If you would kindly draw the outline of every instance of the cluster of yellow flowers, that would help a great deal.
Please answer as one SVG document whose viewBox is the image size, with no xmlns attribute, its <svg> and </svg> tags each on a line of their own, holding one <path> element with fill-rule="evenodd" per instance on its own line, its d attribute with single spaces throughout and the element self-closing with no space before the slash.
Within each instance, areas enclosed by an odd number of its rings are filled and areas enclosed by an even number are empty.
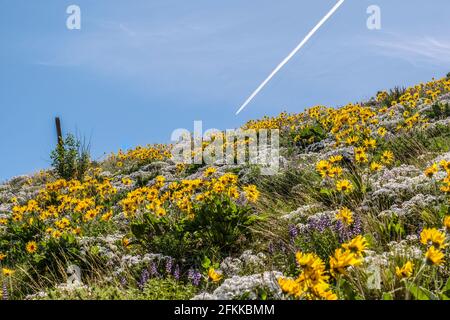
<svg viewBox="0 0 450 320">
<path fill-rule="evenodd" d="M 400 96 L 399 101 L 392 101 L 391 106 L 393 107 L 399 104 L 403 106 L 405 110 L 403 111 L 404 123 L 397 126 L 398 130 L 405 128 L 410 129 L 415 124 L 419 122 L 427 122 L 424 118 L 420 119 L 420 116 L 417 112 L 416 108 L 420 103 L 431 104 L 436 101 L 437 97 L 443 93 L 450 91 L 450 79 L 444 78 L 439 80 L 435 80 L 425 83 L 421 83 L 415 86 L 406 89 L 404 94 Z M 380 92 L 377 97 L 377 101 L 382 101 L 388 96 L 387 92 Z M 390 110 L 392 116 L 395 110 Z"/>
<path fill-rule="evenodd" d="M 446 242 L 446 234 L 434 228 L 427 228 L 423 229 L 420 235 L 420 241 L 423 245 L 427 246 L 427 250 L 425 254 L 425 257 L 428 263 L 432 265 L 440 265 L 444 264 L 444 253 L 441 251 L 448 245 Z M 444 219 L 444 223 L 449 231 L 450 225 L 450 216 L 448 216 Z"/>
<path fill-rule="evenodd" d="M 337 145 L 364 146 L 369 149 L 377 138 L 383 138 L 389 130 L 379 125 L 375 131 L 374 126 L 380 123 L 380 117 L 387 117 L 392 118 L 401 112 L 403 119 L 397 126 L 396 130 L 409 130 L 418 124 L 427 125 L 427 119 L 418 113 L 417 108 L 421 102 L 430 104 L 435 101 L 439 95 L 450 91 L 450 79 L 444 78 L 413 86 L 407 89 L 398 101 L 392 101 L 391 105 L 372 106 L 351 103 L 339 109 L 329 108 L 322 106 L 316 106 L 297 114 L 290 114 L 283 112 L 275 117 L 264 117 L 259 120 L 251 120 L 245 124 L 243 128 L 254 129 L 278 129 L 288 131 L 294 135 L 294 141 L 301 140 L 298 132 L 304 129 L 319 125 L 326 131 L 333 134 Z M 384 91 L 378 94 L 377 101 L 381 103 L 388 97 L 388 93 Z M 312 136 L 310 143 L 315 142 Z M 361 160 L 365 159 L 362 155 Z"/>
<path fill-rule="evenodd" d="M 116 167 L 121 168 L 127 163 L 132 163 L 141 164 L 148 163 L 154 161 L 162 161 L 171 158 L 171 150 L 172 146 L 164 144 L 157 144 L 153 145 L 148 145 L 144 147 L 140 146 L 125 152 L 121 150 L 116 154 L 110 154 L 109 160 L 115 163 Z"/>
<path fill-rule="evenodd" d="M 410 261 L 408 261 L 401 267 L 396 266 L 396 276 L 400 279 L 404 279 L 409 278 L 412 276 L 414 269 L 414 263 Z"/>
<path fill-rule="evenodd" d="M 363 261 L 363 252 L 367 249 L 368 245 L 366 240 L 363 236 L 359 235 L 346 243 L 342 244 L 341 248 L 335 250 L 334 256 L 330 257 L 330 268 L 331 274 L 336 277 L 338 274 L 345 275 L 348 267 L 361 265 Z"/>
<path fill-rule="evenodd" d="M 448 245 L 446 232 L 450 231 L 450 215 L 446 215 L 443 221 L 443 225 L 445 232 L 434 228 L 427 228 L 423 229 L 420 235 L 420 242 L 428 248 L 424 255 L 428 264 L 439 266 L 445 264 L 445 255 L 443 251 Z M 440 166 L 448 175 L 440 181 L 438 181 L 441 185 L 440 190 L 449 196 L 450 192 L 450 161 L 442 160 L 438 163 L 434 163 L 429 167 L 425 169 L 424 174 L 431 179 L 439 172 L 439 168 Z M 397 267 L 397 276 L 402 277 L 406 277 L 404 269 L 406 265 L 401 269 Z M 408 273 L 412 274 L 412 266 L 410 263 L 407 267 L 410 272 Z"/>
<path fill-rule="evenodd" d="M 301 122 L 305 119 L 306 114 L 302 113 L 294 114 L 289 114 L 285 112 L 281 112 L 278 116 L 274 117 L 270 117 L 266 116 L 259 120 L 251 120 L 246 123 L 243 127 L 245 129 L 252 129 L 256 130 L 263 129 L 277 129 L 290 128 Z"/>
<path fill-rule="evenodd" d="M 282 291 L 301 299 L 316 300 L 314 299 L 336 300 L 338 296 L 330 289 L 330 275 L 336 278 L 340 275 L 345 275 L 348 267 L 361 265 L 363 261 L 363 254 L 368 246 L 366 239 L 359 235 L 346 243 L 342 244 L 341 248 L 336 249 L 333 256 L 329 257 L 330 270 L 327 271 L 323 260 L 314 253 L 305 253 L 297 252 L 296 259 L 301 271 L 297 279 L 279 278 L 278 282 Z"/>
<path fill-rule="evenodd" d="M 305 254 L 297 251 L 296 260 L 301 270 L 301 272 L 297 279 L 279 278 L 278 281 L 281 289 L 285 292 L 299 299 L 304 299 L 313 300 L 318 299 L 333 300 L 337 300 L 337 296 L 331 291 L 329 281 L 330 276 L 328 274 L 326 270 L 324 261 L 314 253 L 309 253 Z"/>
<path fill-rule="evenodd" d="M 432 178 L 439 170 L 439 166 L 444 170 L 446 171 L 447 175 L 447 176 L 440 181 L 441 185 L 440 190 L 445 193 L 450 195 L 450 161 L 443 160 L 439 162 L 439 164 L 435 163 L 433 164 L 429 167 L 425 169 L 424 173 L 427 177 Z"/>
<path fill-rule="evenodd" d="M 129 193 L 121 202 L 126 217 L 130 218 L 135 217 L 138 212 L 145 212 L 149 211 L 157 216 L 164 216 L 169 208 L 177 208 L 182 212 L 192 217 L 194 204 L 207 201 L 217 195 L 226 195 L 233 199 L 238 199 L 242 193 L 249 202 L 256 202 L 259 196 L 259 192 L 255 185 L 243 186 L 243 192 L 238 189 L 238 178 L 235 174 L 227 173 L 217 178 L 214 175 L 217 169 L 211 167 L 205 170 L 201 178 L 190 180 L 184 180 L 166 183 L 163 176 L 156 177 L 155 182 L 152 186 L 139 188 Z"/>
<path fill-rule="evenodd" d="M 340 192 L 347 193 L 351 192 L 354 186 L 350 180 L 341 178 L 347 171 L 342 168 L 339 164 L 343 159 L 342 155 L 335 155 L 326 160 L 320 160 L 316 165 L 316 171 L 321 175 L 323 179 L 328 179 L 334 182 L 336 190 Z M 369 162 L 368 150 L 375 148 L 376 144 L 375 140 L 366 141 L 367 147 L 355 147 L 354 150 L 356 163 L 362 165 Z M 368 166 L 369 170 L 374 172 L 382 169 L 383 165 L 388 165 L 392 163 L 394 159 L 393 153 L 386 149 L 382 154 L 379 161 L 371 161 L 370 166 Z"/>
<path fill-rule="evenodd" d="M 99 217 L 101 221 L 108 221 L 112 215 L 112 211 L 107 208 L 108 201 L 116 192 L 109 179 L 103 179 L 99 180 L 91 176 L 87 176 L 84 182 L 73 180 L 68 181 L 61 179 L 55 181 L 47 184 L 44 189 L 40 190 L 35 199 L 30 200 L 24 205 L 15 205 L 12 209 L 11 221 L 23 228 L 36 228 L 43 225 L 46 227 L 45 232 L 54 238 L 59 238 L 65 233 L 80 234 L 82 230 L 81 225 Z M 34 242 L 29 242 L 26 247 L 26 251 L 30 253 L 34 253 L 38 245 Z"/>
</svg>

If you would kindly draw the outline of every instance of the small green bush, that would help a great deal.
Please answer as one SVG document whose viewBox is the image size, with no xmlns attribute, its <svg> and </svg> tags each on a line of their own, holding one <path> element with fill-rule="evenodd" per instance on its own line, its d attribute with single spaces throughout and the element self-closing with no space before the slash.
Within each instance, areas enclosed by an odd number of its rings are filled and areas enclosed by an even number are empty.
<svg viewBox="0 0 450 320">
<path fill-rule="evenodd" d="M 89 147 L 78 139 L 76 139 L 74 135 L 69 134 L 60 141 L 55 149 L 51 153 L 52 165 L 60 177 L 68 180 L 76 178 L 81 181 L 85 173 L 88 170 L 90 161 Z"/>
<path fill-rule="evenodd" d="M 431 109 L 426 112 L 427 117 L 431 119 L 444 119 L 448 117 L 450 117 L 450 103 L 445 103 L 437 102 L 432 105 Z"/>
<path fill-rule="evenodd" d="M 237 251 L 241 246 L 250 241 L 251 237 L 250 227 L 258 218 L 253 214 L 248 206 L 239 206 L 227 196 L 217 196 L 194 207 L 193 217 L 177 218 L 175 214 L 159 218 L 151 214 L 146 214 L 143 220 L 133 222 L 131 226 L 132 233 L 143 246 L 154 252 L 162 252 L 177 259 L 192 263 L 197 263 L 205 256 L 218 259 Z"/>
<path fill-rule="evenodd" d="M 399 102 L 400 97 L 405 94 L 406 90 L 406 88 L 405 87 L 401 87 L 397 86 L 392 89 L 390 89 L 386 96 L 381 102 L 381 104 L 390 107 L 393 101 L 398 102 Z"/>
</svg>

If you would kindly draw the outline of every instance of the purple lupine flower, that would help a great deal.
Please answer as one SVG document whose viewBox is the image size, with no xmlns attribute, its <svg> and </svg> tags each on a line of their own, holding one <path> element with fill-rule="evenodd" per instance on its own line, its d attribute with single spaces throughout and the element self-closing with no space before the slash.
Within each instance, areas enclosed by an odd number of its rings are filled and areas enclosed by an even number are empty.
<svg viewBox="0 0 450 320">
<path fill-rule="evenodd" d="M 174 275 L 173 273 L 175 279 L 178 280 L 179 280 L 180 276 L 180 268 L 178 264 L 175 267 L 174 271 Z"/>
<path fill-rule="evenodd" d="M 166 262 L 165 269 L 167 274 L 170 275 L 172 272 L 173 260 L 172 258 L 168 258 Z"/>
<path fill-rule="evenodd" d="M 153 277 L 158 277 L 159 275 L 156 264 L 153 261 L 150 268 L 150 276 Z"/>
<path fill-rule="evenodd" d="M 355 215 L 353 226 L 353 237 L 357 235 L 362 233 L 362 220 L 360 216 L 358 214 L 356 217 Z"/>
<path fill-rule="evenodd" d="M 2 291 L 2 300 L 9 300 L 8 291 L 7 285 L 5 280 L 4 282 L 3 280 Z"/>
<path fill-rule="evenodd" d="M 271 254 L 275 253 L 274 252 L 274 247 L 272 242 L 270 242 L 268 246 L 268 252 Z"/>
<path fill-rule="evenodd" d="M 332 225 L 332 221 L 329 216 L 325 215 L 320 215 L 322 216 L 311 218 L 308 222 L 308 228 L 309 228 L 316 231 L 322 232 L 326 229 L 331 227 Z"/>
<path fill-rule="evenodd" d="M 121 277 L 120 279 L 120 283 L 122 287 L 125 287 L 127 284 L 128 283 L 126 278 L 125 277 Z"/>
<path fill-rule="evenodd" d="M 289 228 L 289 233 L 292 243 L 295 240 L 298 235 L 298 228 L 294 225 L 290 225 Z"/>
<path fill-rule="evenodd" d="M 138 282 L 138 286 L 140 290 L 143 290 L 146 284 L 150 277 L 150 273 L 149 273 L 148 269 L 144 269 L 142 273 L 141 274 L 140 278 Z"/>
<path fill-rule="evenodd" d="M 191 268 L 188 272 L 188 277 L 191 281 L 194 286 L 198 286 L 200 283 L 201 277 L 201 273 L 199 271 L 192 269 Z"/>
<path fill-rule="evenodd" d="M 346 226 L 342 221 L 338 220 L 335 225 L 334 227 L 334 231 L 338 234 L 339 242 L 342 243 L 346 241 L 349 237 L 348 234 L 349 226 Z"/>
<path fill-rule="evenodd" d="M 424 228 L 424 224 L 422 223 L 421 223 L 418 228 L 417 235 L 417 236 L 420 240 L 421 234 Z"/>
<path fill-rule="evenodd" d="M 361 234 L 362 230 L 362 222 L 360 217 L 355 215 L 353 224 L 349 226 L 345 225 L 342 221 L 338 220 L 335 224 L 333 228 L 335 232 L 337 232 L 339 238 L 339 242 L 342 243 L 347 241 L 355 237 L 360 234 Z"/>
</svg>

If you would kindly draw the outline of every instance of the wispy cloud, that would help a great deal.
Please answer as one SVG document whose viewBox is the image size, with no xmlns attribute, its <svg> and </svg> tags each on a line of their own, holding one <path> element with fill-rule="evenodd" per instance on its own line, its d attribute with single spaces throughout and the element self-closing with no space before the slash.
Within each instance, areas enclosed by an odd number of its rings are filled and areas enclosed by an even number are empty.
<svg viewBox="0 0 450 320">
<path fill-rule="evenodd" d="M 415 65 L 420 62 L 425 62 L 437 64 L 450 64 L 450 39 L 438 39 L 430 36 L 420 37 L 416 37 L 404 36 L 396 34 L 392 34 L 388 37 L 384 36 L 382 40 L 372 40 L 369 44 L 377 48 L 379 53 L 389 56 L 407 60 Z"/>
</svg>

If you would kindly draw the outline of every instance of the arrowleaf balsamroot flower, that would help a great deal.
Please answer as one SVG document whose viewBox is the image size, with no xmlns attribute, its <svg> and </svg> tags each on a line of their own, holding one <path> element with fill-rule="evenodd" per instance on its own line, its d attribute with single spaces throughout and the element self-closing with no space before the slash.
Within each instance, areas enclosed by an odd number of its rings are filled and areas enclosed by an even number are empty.
<svg viewBox="0 0 450 320">
<path fill-rule="evenodd" d="M 129 239 L 125 237 L 125 238 L 122 239 L 122 243 L 123 247 L 128 248 L 130 245 L 130 239 Z"/>
<path fill-rule="evenodd" d="M 127 186 L 131 185 L 133 182 L 131 179 L 127 178 L 122 178 L 122 184 L 123 184 Z"/>
<path fill-rule="evenodd" d="M 441 250 L 437 249 L 433 246 L 430 246 L 425 255 L 425 257 L 427 261 L 429 264 L 439 266 L 444 264 L 444 254 Z"/>
<path fill-rule="evenodd" d="M 35 241 L 31 241 L 26 244 L 26 251 L 31 254 L 35 253 L 37 251 L 37 247 L 38 247 L 36 242 Z"/>
<path fill-rule="evenodd" d="M 370 170 L 373 171 L 378 171 L 382 169 L 382 165 L 376 162 L 372 162 L 370 166 Z"/>
<path fill-rule="evenodd" d="M 335 250 L 334 256 L 330 257 L 330 264 L 331 274 L 336 277 L 339 273 L 345 275 L 347 268 L 351 266 L 359 266 L 362 262 L 362 258 L 355 254 L 347 250 L 343 250 L 341 247 Z"/>
<path fill-rule="evenodd" d="M 308 276 L 316 273 L 320 273 L 316 276 L 321 276 L 324 271 L 325 271 L 325 265 L 323 261 L 316 255 L 312 253 L 308 253 L 304 254 L 300 252 L 296 252 L 296 260 L 299 266 Z M 313 278 L 318 278 L 315 276 L 313 276 Z"/>
<path fill-rule="evenodd" d="M 325 264 L 320 257 L 313 253 L 308 253 L 296 252 L 296 260 L 301 270 L 301 271 L 297 279 L 293 280 L 294 279 L 279 278 L 278 283 L 283 292 L 285 292 L 297 298 L 302 298 L 310 300 L 336 300 L 337 296 L 331 291 L 329 283 L 328 284 L 329 277 L 325 268 Z"/>
<path fill-rule="evenodd" d="M 373 149 L 376 148 L 376 140 L 374 139 L 365 139 L 364 142 L 365 147 L 369 149 Z"/>
<path fill-rule="evenodd" d="M 113 212 L 111 209 L 110 211 L 109 211 L 106 213 L 102 215 L 100 220 L 104 222 L 106 222 L 110 220 L 112 216 Z"/>
<path fill-rule="evenodd" d="M 414 265 L 411 261 L 407 261 L 401 268 L 397 266 L 396 269 L 396 276 L 400 279 L 408 278 L 412 276 L 413 272 Z"/>
<path fill-rule="evenodd" d="M 385 136 L 387 132 L 386 128 L 382 127 L 381 127 L 377 129 L 377 133 L 382 137 L 384 137 Z"/>
<path fill-rule="evenodd" d="M 435 247 L 437 248 L 435 249 L 441 249 L 447 246 L 448 245 L 444 242 L 446 241 L 446 234 L 434 228 L 426 228 L 424 229 L 423 229 L 420 235 L 420 240 L 422 244 L 427 245 L 431 245 Z"/>
<path fill-rule="evenodd" d="M 383 152 L 381 158 L 382 163 L 386 164 L 387 165 L 392 163 L 394 159 L 394 155 L 391 151 L 387 150 Z"/>
<path fill-rule="evenodd" d="M 442 160 L 439 163 L 439 164 L 442 168 L 443 169 L 448 173 L 450 172 L 450 161 Z"/>
<path fill-rule="evenodd" d="M 350 193 L 353 189 L 353 185 L 350 181 L 346 179 L 341 179 L 343 180 L 338 180 L 336 183 L 336 187 L 337 191 L 340 191 L 346 193 Z"/>
<path fill-rule="evenodd" d="M 450 215 L 446 216 L 445 215 L 443 223 L 445 228 L 446 228 L 447 231 L 450 231 Z"/>
<path fill-rule="evenodd" d="M 255 185 L 251 185 L 247 186 L 244 186 L 243 188 L 246 199 L 251 202 L 255 202 L 258 200 L 260 193 L 257 189 Z"/>
<path fill-rule="evenodd" d="M 367 153 L 363 152 L 361 153 L 359 153 L 355 154 L 355 161 L 358 163 L 366 163 L 368 162 L 368 158 Z"/>
<path fill-rule="evenodd" d="M 206 177 L 209 177 L 213 175 L 217 170 L 217 169 L 213 167 L 210 167 L 206 169 L 203 174 L 205 178 Z"/>
<path fill-rule="evenodd" d="M 363 236 L 359 235 L 346 243 L 342 244 L 342 248 L 343 248 L 357 255 L 358 256 L 362 256 L 363 252 L 368 248 L 368 244 L 366 239 Z"/>
<path fill-rule="evenodd" d="M 208 271 L 208 277 L 214 282 L 219 282 L 223 277 L 223 275 L 219 273 L 213 268 L 211 266 Z"/>
<path fill-rule="evenodd" d="M 425 177 L 426 175 L 428 178 L 432 178 L 434 175 L 435 174 L 439 171 L 437 164 L 433 164 L 433 165 L 424 170 Z"/>
<path fill-rule="evenodd" d="M 11 269 L 6 268 L 2 268 L 2 272 L 5 277 L 13 275 L 15 271 Z"/>
<path fill-rule="evenodd" d="M 348 226 L 352 224 L 354 220 L 352 211 L 346 207 L 344 207 L 340 209 L 336 215 L 336 219 L 340 220 L 342 222 L 346 225 Z"/>
<path fill-rule="evenodd" d="M 342 161 L 343 157 L 342 155 L 334 155 L 336 156 L 331 156 L 328 161 L 333 164 L 338 162 Z"/>
</svg>

